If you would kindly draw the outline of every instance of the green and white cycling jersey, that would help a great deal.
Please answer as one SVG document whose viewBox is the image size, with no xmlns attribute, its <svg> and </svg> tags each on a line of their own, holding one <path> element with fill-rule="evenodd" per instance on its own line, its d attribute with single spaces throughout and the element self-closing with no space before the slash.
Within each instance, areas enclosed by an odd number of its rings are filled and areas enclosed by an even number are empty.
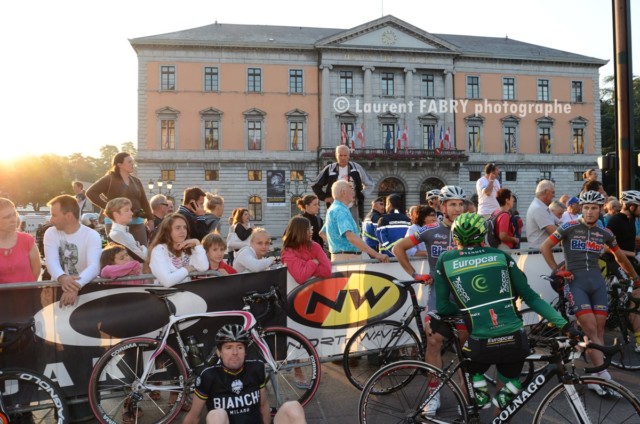
<svg viewBox="0 0 640 424">
<path fill-rule="evenodd" d="M 519 296 L 531 308 L 559 328 L 566 324 L 566 320 L 534 291 L 529 287 L 525 274 L 518 268 L 516 263 L 510 255 L 496 248 L 486 247 L 471 247 L 443 253 L 437 261 L 435 277 L 436 293 L 436 310 L 443 315 L 454 315 L 462 313 L 467 316 L 466 322 L 472 326 L 468 329 L 472 336 L 478 339 L 486 339 L 510 334 L 522 328 L 523 324 L 517 313 L 516 301 Z M 455 303 L 449 297 L 453 292 Z"/>
</svg>

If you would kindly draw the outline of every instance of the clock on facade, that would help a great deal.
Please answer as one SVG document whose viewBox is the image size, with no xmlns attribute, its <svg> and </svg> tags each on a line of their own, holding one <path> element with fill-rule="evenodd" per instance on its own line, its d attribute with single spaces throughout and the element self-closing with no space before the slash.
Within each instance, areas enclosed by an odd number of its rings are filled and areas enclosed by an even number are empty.
<svg viewBox="0 0 640 424">
<path fill-rule="evenodd" d="M 381 38 L 382 43 L 386 44 L 387 45 L 391 45 L 395 44 L 397 40 L 397 36 L 394 32 L 390 30 L 387 30 L 382 33 Z"/>
</svg>

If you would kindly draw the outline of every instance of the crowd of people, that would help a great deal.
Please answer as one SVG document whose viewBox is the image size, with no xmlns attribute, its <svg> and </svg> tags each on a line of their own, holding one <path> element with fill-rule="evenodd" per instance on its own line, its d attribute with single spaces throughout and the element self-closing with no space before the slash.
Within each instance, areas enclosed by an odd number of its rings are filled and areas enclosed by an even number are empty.
<svg viewBox="0 0 640 424">
<path fill-rule="evenodd" d="M 493 402 L 502 407 L 519 391 L 516 377 L 522 365 L 525 341 L 512 309 L 472 317 L 469 310 L 496 299 L 507 304 L 517 296 L 560 328 L 567 324 L 529 286 L 508 252 L 520 248 L 526 234 L 527 247 L 540 250 L 551 272 L 567 280 L 575 303 L 577 320 L 588 338 L 602 344 L 607 311 L 606 288 L 596 261 L 604 251 L 635 283 L 636 295 L 640 295 L 639 266 L 636 254 L 640 232 L 640 191 L 624 191 L 620 199 L 606 195 L 594 169 L 586 171 L 582 192 L 556 197 L 555 184 L 548 180 L 539 181 L 524 224 L 514 207 L 516 200 L 513 191 L 501 185 L 499 165 L 488 163 L 476 184 L 477 206 L 460 186 L 450 185 L 428 191 L 423 203 L 405 210 L 402 197 L 396 193 L 370 200 L 371 210 L 365 215 L 365 193 L 372 182 L 362 167 L 350 160 L 347 146 L 337 146 L 335 162 L 322 169 L 313 185 L 314 194 L 303 195 L 297 202 L 301 214 L 291 218 L 282 237 L 281 261 L 297 283 L 331 276 L 332 261 L 359 261 L 370 258 L 385 263 L 394 257 L 406 273 L 428 286 L 427 310 L 461 313 L 467 317 L 458 324 L 474 359 L 474 384 L 479 398 L 488 400 L 482 375 L 488 361 L 499 361 L 499 376 L 504 385 Z M 229 275 L 244 272 L 261 272 L 273 266 L 277 259 L 271 252 L 272 237 L 267 229 L 252 225 L 248 209 L 236 208 L 230 214 L 228 235 L 219 234 L 224 216 L 224 199 L 194 186 L 184 190 L 182 202 L 174 213 L 171 199 L 159 193 L 148 201 L 140 180 L 132 175 L 135 161 L 129 153 L 117 153 L 111 169 L 85 192 L 81 183 L 73 182 L 73 195 L 58 195 L 48 203 L 51 212 L 50 223 L 42 229 L 40 251 L 34 238 L 20 231 L 15 204 L 0 197 L 0 282 L 31 282 L 41 278 L 41 252 L 50 278 L 59 282 L 62 290 L 61 306 L 74 305 L 82 288 L 99 276 L 126 285 L 150 283 L 139 276 L 150 273 L 158 284 L 168 287 L 190 281 L 194 274 L 212 270 L 211 275 Z M 427 347 L 425 361 L 437 367 L 443 366 L 440 354 L 443 337 L 431 329 L 427 320 Z M 448 266 L 462 256 L 447 252 L 463 249 L 465 258 L 483 257 L 488 265 L 481 270 Z M 477 275 L 484 275 L 487 281 L 503 281 L 503 287 L 493 287 L 491 293 L 468 295 Z M 429 266 L 429 274 L 418 273 L 411 257 L 425 257 Z M 486 339 L 505 336 L 499 347 L 509 355 L 494 355 L 496 346 L 487 346 Z M 566 262 L 561 266 L 555 261 L 552 248 L 562 245 Z M 436 396 L 423 411 L 430 416 L 441 406 Z M 588 352 L 595 366 L 602 363 L 602 356 L 596 351 Z M 239 336 L 231 344 L 241 355 L 244 339 Z M 640 318 L 633 322 L 640 353 Z M 324 221 L 319 215 L 321 201 L 328 207 Z M 204 391 L 197 406 L 202 410 L 208 398 Z M 511 323 L 498 330 L 495 321 Z M 466 296 L 448 297 L 463 290 Z M 605 378 L 612 378 L 605 370 L 599 374 Z"/>
</svg>

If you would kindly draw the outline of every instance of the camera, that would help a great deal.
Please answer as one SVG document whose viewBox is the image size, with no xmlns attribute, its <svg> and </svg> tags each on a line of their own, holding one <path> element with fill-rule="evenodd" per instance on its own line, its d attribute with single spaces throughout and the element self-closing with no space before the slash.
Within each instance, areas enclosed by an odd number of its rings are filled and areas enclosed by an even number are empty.
<svg viewBox="0 0 640 424">
<path fill-rule="evenodd" d="M 139 209 L 134 211 L 133 216 L 135 218 L 147 218 L 146 213 L 144 209 Z"/>
</svg>

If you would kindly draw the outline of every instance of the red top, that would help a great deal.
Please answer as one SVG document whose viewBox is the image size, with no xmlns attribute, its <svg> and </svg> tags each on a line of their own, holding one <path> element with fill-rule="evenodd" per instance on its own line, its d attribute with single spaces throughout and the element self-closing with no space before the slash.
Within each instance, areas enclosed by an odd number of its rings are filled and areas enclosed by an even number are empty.
<svg viewBox="0 0 640 424">
<path fill-rule="evenodd" d="M 507 212 L 501 211 L 497 211 L 493 213 L 498 214 L 496 221 L 496 230 L 498 235 L 502 232 L 506 232 L 509 236 L 514 237 L 515 231 L 514 227 L 511 223 L 511 214 Z M 500 241 L 513 250 L 515 243 L 511 241 Z"/>
<path fill-rule="evenodd" d="M 238 272 L 235 269 L 223 261 L 221 261 L 217 270 L 223 270 L 227 272 L 229 274 L 235 274 Z M 209 270 L 213 270 L 210 264 Z"/>
<path fill-rule="evenodd" d="M 17 232 L 17 240 L 15 245 L 9 249 L 0 248 L 0 283 L 34 282 L 36 280 L 33 275 L 30 259 L 30 252 L 36 242 L 30 234 L 22 232 Z"/>
<path fill-rule="evenodd" d="M 303 283 L 307 280 L 313 277 L 321 277 L 325 278 L 331 276 L 331 263 L 321 246 L 317 243 L 312 241 L 310 247 L 301 247 L 297 249 L 287 248 L 282 251 L 281 258 L 281 262 L 287 265 L 288 271 L 299 284 Z M 312 259 L 317 259 L 320 264 L 316 264 Z"/>
</svg>

